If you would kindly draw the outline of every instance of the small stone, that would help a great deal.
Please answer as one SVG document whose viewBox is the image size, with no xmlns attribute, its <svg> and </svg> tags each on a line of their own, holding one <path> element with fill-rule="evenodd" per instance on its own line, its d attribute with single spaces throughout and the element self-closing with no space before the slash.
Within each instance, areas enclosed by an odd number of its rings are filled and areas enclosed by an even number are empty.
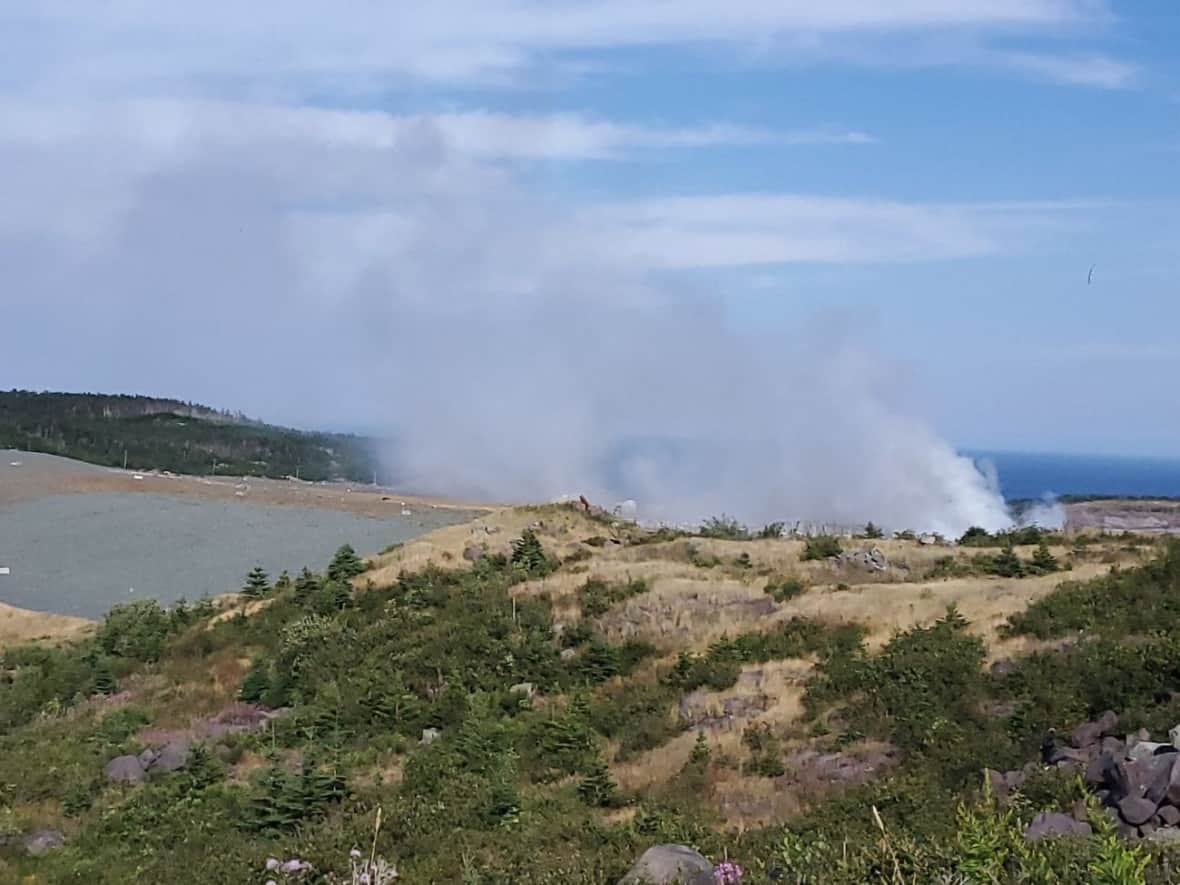
<svg viewBox="0 0 1180 885">
<path fill-rule="evenodd" d="M 523 695 L 530 699 L 535 695 L 535 687 L 533 683 L 529 682 L 524 682 L 511 686 L 509 690 L 510 694 L 519 695 Z"/>
<path fill-rule="evenodd" d="M 570 660 L 575 657 L 577 653 L 575 649 L 567 648 L 561 651 L 559 656 L 561 660 L 566 661 Z"/>
<path fill-rule="evenodd" d="M 32 856 L 40 856 L 64 846 L 65 841 L 64 835 L 55 829 L 45 828 L 31 832 L 23 837 L 22 842 L 25 852 Z"/>
<path fill-rule="evenodd" d="M 422 730 L 420 744 L 424 746 L 429 746 L 435 742 L 441 735 L 441 731 L 436 728 L 424 728 Z"/>
<path fill-rule="evenodd" d="M 1153 821 L 1149 820 L 1138 827 L 1138 835 L 1141 837 L 1146 837 L 1151 835 L 1158 827 Z"/>
<path fill-rule="evenodd" d="M 1161 823 L 1166 826 L 1174 827 L 1180 824 L 1180 810 L 1171 805 L 1163 805 L 1158 810 L 1157 815 Z"/>
<path fill-rule="evenodd" d="M 468 561 L 474 563 L 478 562 L 485 558 L 486 554 L 482 548 L 476 545 L 467 545 L 463 551 L 463 558 Z"/>
</svg>

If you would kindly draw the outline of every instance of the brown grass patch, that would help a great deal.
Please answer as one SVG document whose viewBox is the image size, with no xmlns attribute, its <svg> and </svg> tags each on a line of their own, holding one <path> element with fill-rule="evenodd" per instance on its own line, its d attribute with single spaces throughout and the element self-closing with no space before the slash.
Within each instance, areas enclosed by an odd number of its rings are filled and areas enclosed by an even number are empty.
<svg viewBox="0 0 1180 885">
<path fill-rule="evenodd" d="M 0 603 L 0 645 L 30 642 L 60 642 L 80 639 L 95 628 L 95 622 L 86 619 L 64 615 L 27 610 Z"/>
</svg>

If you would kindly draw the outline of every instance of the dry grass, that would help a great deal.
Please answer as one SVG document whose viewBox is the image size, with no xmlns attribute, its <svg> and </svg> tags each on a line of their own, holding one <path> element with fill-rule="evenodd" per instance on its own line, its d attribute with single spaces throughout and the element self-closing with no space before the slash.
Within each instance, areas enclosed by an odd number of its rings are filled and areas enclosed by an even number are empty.
<svg viewBox="0 0 1180 885">
<path fill-rule="evenodd" d="M 26 610 L 0 603 L 0 645 L 30 642 L 59 642 L 79 639 L 95 628 L 95 622 L 86 619 L 63 615 Z"/>
</svg>

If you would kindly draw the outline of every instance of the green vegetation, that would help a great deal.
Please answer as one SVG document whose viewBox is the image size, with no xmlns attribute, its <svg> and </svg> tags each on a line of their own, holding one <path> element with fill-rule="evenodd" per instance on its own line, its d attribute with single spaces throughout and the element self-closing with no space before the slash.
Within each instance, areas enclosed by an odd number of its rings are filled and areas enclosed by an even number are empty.
<svg viewBox="0 0 1180 885">
<path fill-rule="evenodd" d="M 808 588 L 802 579 L 793 576 L 781 580 L 768 582 L 764 589 L 766 593 L 774 598 L 776 602 L 783 603 L 804 593 Z"/>
<path fill-rule="evenodd" d="M 368 483 L 379 469 L 366 440 L 355 436 L 304 432 L 264 424 L 241 416 L 179 401 L 144 397 L 14 391 L 0 391 L 0 447 L 59 455 L 97 464 L 143 470 L 155 469 L 195 475 L 217 474 L 282 478 L 295 475 L 310 481 L 342 479 Z"/>
<path fill-rule="evenodd" d="M 698 533 L 699 537 L 731 540 L 748 540 L 751 536 L 749 529 L 734 518 L 722 514 L 721 516 L 711 517 L 703 523 Z"/>
<path fill-rule="evenodd" d="M 319 573 L 306 570 L 274 587 L 257 613 L 216 620 L 209 602 L 166 609 L 148 600 L 113 609 L 93 637 L 64 647 L 26 646 L 0 652 L 0 827 L 5 835 L 49 824 L 69 832 L 66 846 L 41 858 L 25 857 L 12 842 L 0 846 L 3 876 L 70 885 L 165 881 L 178 884 L 257 881 L 267 857 L 303 856 L 325 880 L 345 874 L 351 847 L 370 848 L 377 808 L 386 823 L 377 834 L 375 852 L 396 862 L 403 881 L 590 885 L 617 882 L 641 851 L 655 842 L 684 842 L 742 863 L 748 885 L 771 883 L 1165 883 L 1176 865 L 1166 848 L 1124 845 L 1095 811 L 1095 838 L 1025 843 L 1022 829 L 1039 810 L 1069 810 L 1083 794 L 1078 783 L 1046 769 L 1003 805 L 981 785 L 981 768 L 1012 769 L 1036 757 L 1047 728 L 1063 730 L 1108 708 L 1119 710 L 1126 728 L 1168 729 L 1180 714 L 1180 543 L 1142 566 L 1083 583 L 1068 582 L 1009 621 L 1011 635 L 1083 639 L 1022 658 L 995 674 L 985 666 L 986 649 L 958 611 L 869 647 L 861 626 L 797 618 L 662 658 L 647 643 L 609 641 L 588 618 L 557 628 L 550 599 L 520 582 L 558 567 L 537 532 L 525 532 L 506 555 L 490 555 L 468 569 L 406 571 L 390 586 L 351 592 L 359 560 L 345 548 Z M 745 668 L 801 657 L 818 662 L 803 696 L 804 720 L 791 727 L 764 721 L 743 730 L 737 759 L 712 747 L 702 730 L 663 782 L 635 793 L 618 767 L 694 727 L 679 714 L 686 694 L 733 689 Z M 896 765 L 866 784 L 815 796 L 807 809 L 789 821 L 725 832 L 719 813 L 736 773 L 771 778 L 790 773 L 801 745 L 826 754 L 888 746 Z M 209 717 L 238 699 L 289 711 L 252 730 L 195 744 L 185 767 L 135 786 L 108 784 L 102 766 L 117 755 L 140 752 L 151 731 L 183 727 L 190 716 Z M 589 581 L 577 592 L 582 608 L 608 610 L 643 586 Z M 767 589 L 786 598 L 800 591 L 788 579 Z"/>
<path fill-rule="evenodd" d="M 649 588 L 644 579 L 633 579 L 623 583 L 611 583 L 592 577 L 578 590 L 577 597 L 583 615 L 587 617 L 599 617 L 616 605 L 630 598 L 647 592 Z"/>
<path fill-rule="evenodd" d="M 809 561 L 825 559 L 832 557 L 839 556 L 843 549 L 838 538 L 830 535 L 817 535 L 806 540 L 804 549 L 800 556 L 801 561 Z"/>
</svg>

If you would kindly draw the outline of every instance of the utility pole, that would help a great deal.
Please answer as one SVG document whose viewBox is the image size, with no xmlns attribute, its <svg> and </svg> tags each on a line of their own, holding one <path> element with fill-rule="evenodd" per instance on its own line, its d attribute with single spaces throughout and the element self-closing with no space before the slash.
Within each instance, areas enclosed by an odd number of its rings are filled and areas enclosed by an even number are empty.
<svg viewBox="0 0 1180 885">
<path fill-rule="evenodd" d="M 124 451 L 123 464 L 123 470 L 126 471 L 128 463 L 128 455 L 126 447 Z"/>
</svg>

